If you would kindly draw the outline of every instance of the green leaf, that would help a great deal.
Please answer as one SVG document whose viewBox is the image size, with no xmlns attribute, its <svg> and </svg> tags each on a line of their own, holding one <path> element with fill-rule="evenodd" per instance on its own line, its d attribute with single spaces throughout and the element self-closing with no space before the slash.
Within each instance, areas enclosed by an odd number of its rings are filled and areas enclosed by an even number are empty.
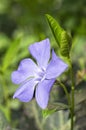
<svg viewBox="0 0 86 130">
<path fill-rule="evenodd" d="M 68 109 L 70 107 L 68 105 L 60 102 L 55 102 L 57 103 L 53 103 L 48 105 L 48 109 L 56 109 L 57 111 L 65 109 Z"/>
<path fill-rule="evenodd" d="M 55 110 L 57 109 L 44 109 L 46 110 L 42 110 L 42 112 L 43 118 L 47 118 L 47 117 L 57 111 Z"/>
<path fill-rule="evenodd" d="M 57 111 L 64 110 L 64 109 L 68 109 L 69 107 L 69 106 L 63 103 L 62 103 L 56 102 L 58 103 L 53 103 L 48 105 L 48 108 L 42 111 L 42 114 L 44 118 L 45 118 Z"/>
<path fill-rule="evenodd" d="M 69 57 L 69 55 L 71 47 L 71 41 L 72 41 L 70 36 L 69 35 L 66 31 L 62 31 L 60 39 L 60 51 L 61 55 L 65 57 Z"/>
<path fill-rule="evenodd" d="M 11 99 L 9 103 L 10 108 L 17 110 L 19 108 L 21 104 L 22 103 L 17 100 L 15 100 Z"/>
<path fill-rule="evenodd" d="M 11 43 L 11 44 L 6 53 L 3 59 L 3 66 L 2 67 L 4 68 L 2 68 L 4 72 L 7 68 L 12 62 L 18 50 L 18 49 L 20 42 L 20 38 L 15 40 Z"/>
<path fill-rule="evenodd" d="M 10 40 L 6 35 L 1 33 L 0 36 L 0 50 L 1 50 L 7 47 L 8 45 L 9 47 Z"/>
<path fill-rule="evenodd" d="M 0 110 L 0 130 L 7 130 L 8 127 L 10 130 L 10 127 L 6 118 L 5 117 L 4 113 Z"/>
<path fill-rule="evenodd" d="M 7 120 L 10 121 L 10 109 L 9 108 L 2 105 L 0 105 L 0 112 L 1 110 L 4 114 Z"/>
<path fill-rule="evenodd" d="M 60 51 L 61 55 L 65 57 L 69 57 L 69 54 L 71 46 L 71 41 L 72 41 L 70 36 L 59 24 L 53 17 L 48 14 L 46 14 L 46 17 L 50 27 L 53 34 L 60 49 Z"/>
<path fill-rule="evenodd" d="M 63 30 L 58 23 L 53 17 L 48 14 L 44 15 L 46 16 L 48 22 L 52 32 L 54 36 L 59 47 L 60 47 L 60 37 Z"/>
</svg>

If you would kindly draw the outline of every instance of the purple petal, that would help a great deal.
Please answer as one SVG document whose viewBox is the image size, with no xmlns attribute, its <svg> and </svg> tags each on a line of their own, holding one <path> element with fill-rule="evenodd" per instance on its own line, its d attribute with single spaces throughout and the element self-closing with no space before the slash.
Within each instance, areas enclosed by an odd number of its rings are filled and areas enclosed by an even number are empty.
<svg viewBox="0 0 86 130">
<path fill-rule="evenodd" d="M 38 64 L 41 68 L 46 68 L 47 66 L 48 60 L 49 62 L 50 54 L 50 44 L 49 39 L 46 39 L 39 42 L 35 42 L 37 43 L 30 45 L 29 50 L 31 54 L 36 60 Z"/>
<path fill-rule="evenodd" d="M 29 78 L 33 77 L 38 69 L 38 67 L 36 65 L 31 59 L 27 58 L 27 59 L 22 60 L 19 65 L 18 70 L 13 72 L 11 76 L 12 80 L 12 82 L 16 84 L 20 84 L 21 83 Z"/>
<path fill-rule="evenodd" d="M 18 88 L 13 97 L 14 98 L 18 98 L 20 101 L 25 102 L 29 102 L 33 97 L 35 87 L 36 83 L 33 79 L 29 80 L 28 82 L 24 83 Z"/>
<path fill-rule="evenodd" d="M 50 91 L 52 87 L 53 83 L 54 85 L 55 79 L 51 79 L 53 80 L 45 80 L 39 83 L 36 89 L 36 100 L 39 106 L 43 109 L 45 109 L 47 107 L 49 98 Z"/>
<path fill-rule="evenodd" d="M 52 54 L 52 58 L 46 70 L 46 78 L 49 79 L 55 78 L 61 75 L 68 67 L 68 65 L 62 61 L 59 57 L 57 57 L 53 49 Z"/>
</svg>

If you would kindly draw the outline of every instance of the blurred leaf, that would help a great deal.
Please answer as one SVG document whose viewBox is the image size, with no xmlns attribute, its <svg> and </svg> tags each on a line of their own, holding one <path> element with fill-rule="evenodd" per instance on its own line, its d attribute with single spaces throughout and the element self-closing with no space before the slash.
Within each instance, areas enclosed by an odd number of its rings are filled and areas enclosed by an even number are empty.
<svg viewBox="0 0 86 130">
<path fill-rule="evenodd" d="M 62 28 L 60 26 L 58 22 L 51 16 L 47 14 L 46 13 L 46 17 L 50 27 L 55 38 L 57 43 L 60 48 L 60 52 L 62 56 L 67 57 L 69 57 L 70 47 L 71 49 L 71 44 L 72 40 L 70 35 Z"/>
<path fill-rule="evenodd" d="M 0 49 L 2 49 L 8 46 L 10 42 L 10 40 L 6 35 L 2 34 L 0 34 Z"/>
<path fill-rule="evenodd" d="M 9 129 L 10 130 L 10 127 L 5 117 L 5 116 L 1 110 L 0 113 L 0 130 L 7 130 L 8 127 Z"/>
<path fill-rule="evenodd" d="M 26 57 L 30 55 L 29 54 L 28 48 L 31 43 L 35 43 L 33 42 L 37 40 L 35 36 L 33 35 L 34 36 L 29 35 L 29 36 L 26 34 L 25 33 L 23 37 L 22 35 L 21 43 L 19 47 L 20 50 L 16 59 L 15 58 L 15 62 L 17 59 L 17 61 Z"/>
<path fill-rule="evenodd" d="M 8 7 L 9 9 L 10 1 L 8 0 L 9 1 L 4 0 L 0 0 L 0 14 L 5 13 L 3 12 L 7 11 Z"/>
<path fill-rule="evenodd" d="M 0 83 L 0 104 L 2 103 L 4 95 L 3 96 L 3 91 L 2 84 Z M 1 82 L 1 78 L 0 77 L 0 81 Z"/>
<path fill-rule="evenodd" d="M 15 110 L 19 108 L 21 103 L 22 102 L 17 101 L 19 100 L 12 100 L 14 99 L 10 100 L 9 104 L 10 106 L 10 108 L 15 109 Z"/>
<path fill-rule="evenodd" d="M 21 38 L 20 40 L 20 38 L 15 40 L 11 43 L 11 44 L 6 53 L 4 58 L 3 59 L 3 68 L 2 68 L 4 72 L 7 68 L 12 62 L 14 58 L 16 53 L 17 53 L 19 46 Z"/>
<path fill-rule="evenodd" d="M 9 108 L 4 106 L 5 105 L 0 105 L 0 109 L 4 114 L 7 120 L 10 121 L 10 112 Z"/>
<path fill-rule="evenodd" d="M 21 38 L 21 43 L 19 45 L 19 50 L 17 54 L 14 58 L 13 63 L 15 64 L 19 62 L 17 61 L 21 61 L 19 60 L 26 58 L 24 57 L 29 57 L 29 53 L 30 54 L 28 50 L 29 45 L 33 43 L 35 43 L 33 42 L 38 40 L 36 36 L 34 35 L 29 35 L 25 32 L 21 30 L 17 30 L 16 32 L 15 30 L 14 37 L 13 35 L 14 39 L 22 37 Z"/>
<path fill-rule="evenodd" d="M 76 105 L 84 101 L 85 99 L 86 101 L 86 82 L 84 81 L 83 81 L 76 86 L 75 95 L 75 103 Z"/>
<path fill-rule="evenodd" d="M 70 130 L 71 128 L 70 124 L 71 120 L 72 119 L 68 119 L 65 123 L 65 124 L 61 126 L 62 127 L 58 129 L 60 130 Z M 74 130 L 76 130 L 75 128 Z"/>
<path fill-rule="evenodd" d="M 57 111 L 67 109 L 69 108 L 69 106 L 63 103 L 57 102 L 55 103 L 49 104 L 48 107 L 50 109 L 56 109 Z"/>
<path fill-rule="evenodd" d="M 63 103 L 60 103 L 59 102 L 55 103 L 49 104 L 48 108 L 42 111 L 43 116 L 44 118 L 47 117 L 57 111 L 64 110 L 64 109 L 68 109 L 69 107 L 69 106 Z"/>
</svg>

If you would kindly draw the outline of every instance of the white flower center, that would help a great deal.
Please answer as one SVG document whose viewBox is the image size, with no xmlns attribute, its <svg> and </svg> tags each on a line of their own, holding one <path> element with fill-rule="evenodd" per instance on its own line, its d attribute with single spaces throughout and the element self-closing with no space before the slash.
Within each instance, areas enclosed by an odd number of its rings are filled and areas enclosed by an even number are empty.
<svg viewBox="0 0 86 130">
<path fill-rule="evenodd" d="M 44 80 L 45 78 L 46 72 L 45 74 L 46 70 L 45 68 L 41 68 L 38 70 L 38 74 L 37 72 L 35 76 L 36 76 L 36 81 L 39 82 Z"/>
</svg>

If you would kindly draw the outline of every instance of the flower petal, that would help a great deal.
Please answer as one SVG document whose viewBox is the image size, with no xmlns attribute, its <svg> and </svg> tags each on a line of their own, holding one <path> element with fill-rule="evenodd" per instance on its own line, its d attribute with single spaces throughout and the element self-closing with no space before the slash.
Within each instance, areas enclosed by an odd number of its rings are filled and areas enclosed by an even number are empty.
<svg viewBox="0 0 86 130">
<path fill-rule="evenodd" d="M 52 87 L 53 83 L 54 85 L 55 79 L 51 79 L 53 80 L 45 80 L 39 83 L 36 89 L 36 93 L 35 97 L 36 95 L 36 100 L 39 106 L 43 109 L 45 109 L 47 106 L 49 98 L 50 91 Z"/>
<path fill-rule="evenodd" d="M 13 98 L 17 98 L 21 101 L 24 102 L 28 102 L 33 98 L 34 92 L 35 87 L 36 83 L 33 79 L 30 80 L 22 84 L 17 90 L 13 96 Z"/>
<path fill-rule="evenodd" d="M 45 40 L 40 41 L 42 42 L 37 42 L 31 45 L 30 44 L 29 50 L 31 54 L 36 60 L 38 65 L 42 68 L 46 68 L 47 66 L 48 60 L 49 62 L 50 54 L 50 44 L 49 39 L 45 39 Z"/>
<path fill-rule="evenodd" d="M 24 81 L 28 79 L 26 78 L 30 78 L 33 77 L 38 69 L 38 67 L 36 65 L 31 59 L 27 58 L 27 59 L 22 60 L 19 65 L 18 70 L 13 72 L 11 76 L 12 80 L 13 83 L 18 84 L 22 83 Z"/>
<path fill-rule="evenodd" d="M 68 67 L 68 65 L 62 61 L 59 57 L 57 57 L 53 49 L 52 54 L 52 58 L 46 70 L 46 78 L 49 79 L 55 78 L 61 75 Z"/>
</svg>

